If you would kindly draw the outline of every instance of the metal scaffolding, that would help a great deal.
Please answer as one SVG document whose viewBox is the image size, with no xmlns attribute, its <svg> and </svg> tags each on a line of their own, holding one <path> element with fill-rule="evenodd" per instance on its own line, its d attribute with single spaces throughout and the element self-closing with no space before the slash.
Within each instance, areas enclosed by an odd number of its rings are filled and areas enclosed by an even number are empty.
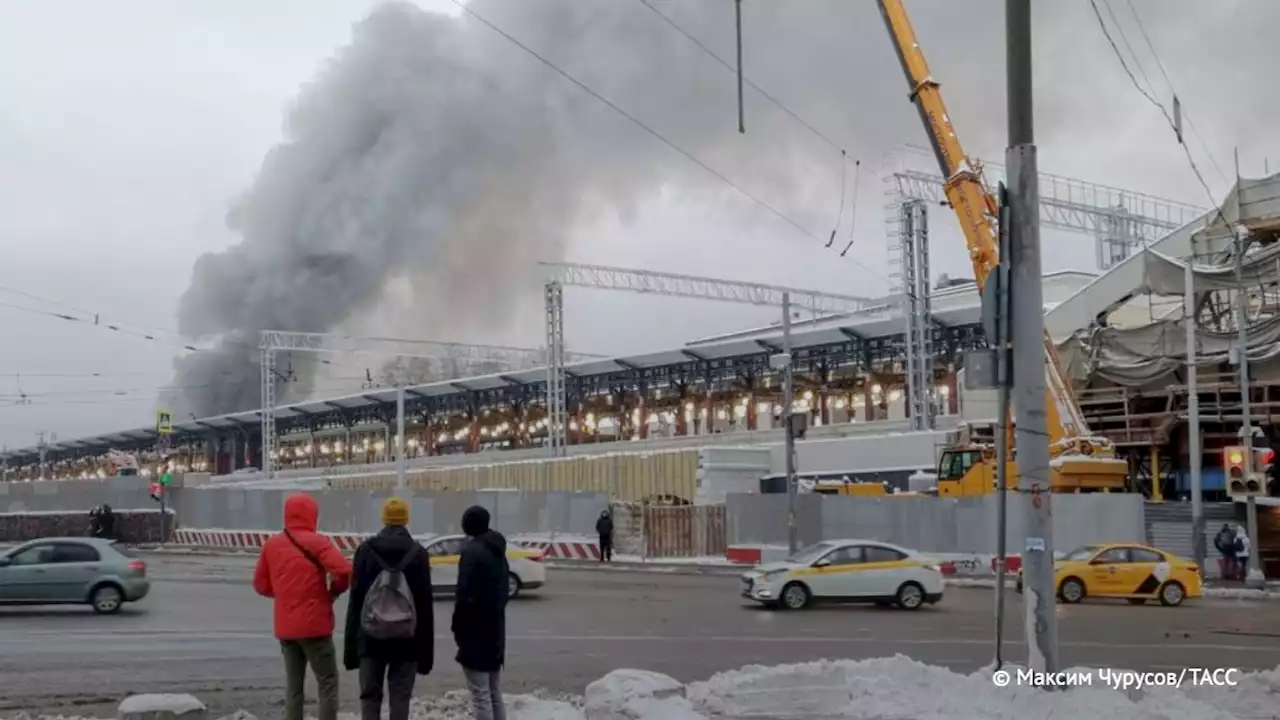
<svg viewBox="0 0 1280 720">
<path fill-rule="evenodd" d="M 267 330 L 260 333 L 260 367 L 262 387 L 261 427 L 262 435 L 262 469 L 265 477 L 274 478 L 275 455 L 278 449 L 275 410 L 277 403 L 275 381 L 277 376 L 275 354 L 279 351 L 295 351 L 338 354 L 361 353 L 415 358 L 498 364 L 505 372 L 536 367 L 547 359 L 548 351 L 515 347 L 440 342 L 384 337 L 362 337 L 331 334 Z"/>
<path fill-rule="evenodd" d="M 907 372 L 906 377 L 912 429 L 921 430 L 932 429 L 935 425 L 936 408 L 933 369 L 933 325 L 929 263 L 928 222 L 928 209 L 924 202 L 916 200 L 897 204 L 898 212 L 896 233 L 901 261 L 903 289 L 903 312 L 905 327 Z"/>
<path fill-rule="evenodd" d="M 563 285 L 554 280 L 545 284 L 545 300 L 547 355 L 547 430 L 548 446 L 553 456 L 564 456 L 567 451 L 567 418 L 565 376 L 563 298 Z"/>
<path fill-rule="evenodd" d="M 548 366 L 547 371 L 547 396 L 549 444 L 553 455 L 564 455 L 567 447 L 567 398 L 565 376 L 563 288 L 571 286 L 784 308 L 784 295 L 792 307 L 808 309 L 816 315 L 845 314 L 884 306 L 884 301 L 855 296 L 689 275 L 581 264 L 542 262 L 541 266 L 546 270 L 545 300 Z"/>
</svg>

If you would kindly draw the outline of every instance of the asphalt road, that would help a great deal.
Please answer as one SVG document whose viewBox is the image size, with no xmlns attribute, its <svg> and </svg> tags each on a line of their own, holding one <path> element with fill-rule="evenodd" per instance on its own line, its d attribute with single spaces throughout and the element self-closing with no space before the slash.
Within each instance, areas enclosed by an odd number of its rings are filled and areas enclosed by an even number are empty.
<svg viewBox="0 0 1280 720">
<path fill-rule="evenodd" d="M 507 690 L 580 694 L 587 683 L 616 667 L 646 667 L 690 682 L 751 663 L 773 664 L 827 658 L 861 658 L 904 654 L 921 661 L 973 672 L 992 659 L 992 591 L 952 588 L 940 605 L 913 613 L 870 607 L 827 607 L 795 613 L 762 610 L 737 597 L 737 578 L 721 576 L 551 570 L 547 588 L 509 606 Z M 271 604 L 249 588 L 252 558 L 152 556 L 148 557 L 155 586 L 149 599 L 112 617 L 98 617 L 86 608 L 0 608 L 0 713 L 24 710 L 112 716 L 118 699 L 135 692 L 191 692 L 208 703 L 215 715 L 242 707 L 262 717 L 278 714 L 282 692 L 280 651 L 271 634 Z M 1202 601 L 1175 609 L 1106 603 L 1059 608 L 1063 663 L 1149 669 L 1200 667 L 1276 668 L 1280 663 L 1280 615 L 1274 602 Z M 462 687 L 448 626 L 450 603 L 436 603 L 436 671 L 417 686 L 421 695 Z M 1009 658 L 1021 660 L 1021 602 L 1010 592 Z M 357 694 L 354 673 L 343 675 L 343 705 L 353 710 Z"/>
</svg>

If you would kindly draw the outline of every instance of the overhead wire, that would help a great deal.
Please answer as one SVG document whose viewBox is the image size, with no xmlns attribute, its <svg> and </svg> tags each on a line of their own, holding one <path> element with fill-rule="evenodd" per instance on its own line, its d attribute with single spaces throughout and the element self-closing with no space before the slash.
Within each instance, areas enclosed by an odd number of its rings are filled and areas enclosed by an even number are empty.
<svg viewBox="0 0 1280 720">
<path fill-rule="evenodd" d="M 849 157 L 847 150 L 840 144 L 751 79 L 704 43 L 696 36 L 653 5 L 649 0 L 638 0 L 638 2 L 649 10 L 669 26 L 717 62 L 728 71 L 741 77 L 743 82 L 812 133 L 816 137 L 836 151 L 840 153 L 841 175 L 841 198 L 836 225 L 824 247 L 831 248 L 834 242 L 842 220 L 846 197 L 846 176 Z M 856 226 L 856 202 L 850 220 Z M 855 167 L 860 166 L 860 160 L 856 160 Z M 842 252 L 841 257 L 846 257 Z"/>
<path fill-rule="evenodd" d="M 840 253 L 840 257 L 845 257 L 847 253 L 852 247 L 854 243 L 861 172 L 861 160 L 855 161 L 853 198 L 851 214 L 852 218 L 849 228 L 847 244 Z"/>
<path fill-rule="evenodd" d="M 679 145 L 578 78 L 477 12 L 464 0 L 450 0 L 461 10 L 540 62 L 545 66 L 623 117 L 658 141 L 696 165 L 735 191 L 807 237 L 820 243 L 825 241 L 794 219 L 767 201 L 745 189 L 692 153 Z M 872 275 L 883 279 L 883 274 L 875 271 L 861 262 L 851 258 L 853 262 Z"/>
<path fill-rule="evenodd" d="M 210 349 L 179 340 L 168 340 L 156 334 L 131 330 L 124 325 L 131 325 L 149 329 L 163 335 L 170 335 L 180 338 L 184 336 L 179 331 L 158 326 L 125 321 L 103 322 L 103 314 L 7 286 L 0 286 L 0 293 L 12 293 L 29 299 L 70 310 L 77 314 L 32 307 L 0 300 L 0 307 L 12 309 L 103 329 L 192 352 L 198 352 Z M 349 369 L 366 369 L 362 364 L 330 359 L 313 354 L 305 353 L 295 355 L 292 351 L 281 349 L 292 360 Z M 259 349 L 258 345 L 248 342 L 225 339 L 221 342 L 253 350 Z"/>
<path fill-rule="evenodd" d="M 1143 39 L 1171 93 L 1175 97 L 1180 97 L 1158 53 L 1132 0 L 1125 0 L 1128 6 Z M 1217 162 L 1203 137 L 1199 132 L 1184 102 L 1182 106 L 1182 113 L 1187 122 L 1188 127 L 1196 138 L 1215 170 L 1226 185 L 1231 185 L 1230 181 Z"/>
<path fill-rule="evenodd" d="M 841 153 L 840 172 L 840 203 L 835 225 L 832 230 L 828 241 L 825 247 L 830 248 L 834 242 L 842 221 L 844 212 L 846 196 L 846 182 L 847 158 L 846 154 L 842 149 Z"/>
<path fill-rule="evenodd" d="M 1135 89 L 1161 112 L 1172 130 L 1177 134 L 1177 125 L 1167 109 L 1155 98 L 1142 87 L 1133 73 L 1107 27 L 1096 0 L 1089 1 L 1103 34 Z M 1199 168 L 1185 141 L 1179 138 L 1179 145 L 1183 150 L 1194 174 L 1210 200 L 1210 206 L 1216 209 L 1217 215 L 1225 224 L 1229 224 L 1222 211 L 1220 205 Z"/>
</svg>

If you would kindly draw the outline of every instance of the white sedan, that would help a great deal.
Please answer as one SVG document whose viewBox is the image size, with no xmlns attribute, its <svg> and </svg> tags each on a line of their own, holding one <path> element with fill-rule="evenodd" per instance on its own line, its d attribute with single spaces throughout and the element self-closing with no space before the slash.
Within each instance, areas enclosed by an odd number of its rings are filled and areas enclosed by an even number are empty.
<svg viewBox="0 0 1280 720">
<path fill-rule="evenodd" d="M 456 590 L 459 564 L 463 545 L 468 541 L 465 535 L 444 535 L 424 542 L 429 558 L 433 591 L 438 594 L 451 594 Z M 546 583 L 546 569 L 541 551 L 520 549 L 509 545 L 506 552 L 509 567 L 508 586 L 508 598 L 514 598 L 523 591 L 539 588 Z"/>
<path fill-rule="evenodd" d="M 872 602 L 885 605 L 894 604 L 910 611 L 939 602 L 943 596 L 944 580 L 939 568 L 917 552 L 881 542 L 861 540 L 833 540 L 819 543 L 802 550 L 785 561 L 760 565 L 742 576 L 742 596 L 769 606 L 800 610 L 815 601 Z"/>
</svg>

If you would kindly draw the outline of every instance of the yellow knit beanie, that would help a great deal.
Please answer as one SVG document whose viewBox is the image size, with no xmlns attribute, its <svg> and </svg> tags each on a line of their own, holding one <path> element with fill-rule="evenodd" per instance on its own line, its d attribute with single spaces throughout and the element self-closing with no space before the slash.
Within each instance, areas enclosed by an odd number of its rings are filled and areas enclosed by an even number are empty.
<svg viewBox="0 0 1280 720">
<path fill-rule="evenodd" d="M 391 497 L 384 503 L 381 514 L 381 519 L 384 525 L 397 526 L 405 526 L 409 523 L 410 515 L 410 510 L 408 504 L 402 499 L 398 497 Z"/>
</svg>

